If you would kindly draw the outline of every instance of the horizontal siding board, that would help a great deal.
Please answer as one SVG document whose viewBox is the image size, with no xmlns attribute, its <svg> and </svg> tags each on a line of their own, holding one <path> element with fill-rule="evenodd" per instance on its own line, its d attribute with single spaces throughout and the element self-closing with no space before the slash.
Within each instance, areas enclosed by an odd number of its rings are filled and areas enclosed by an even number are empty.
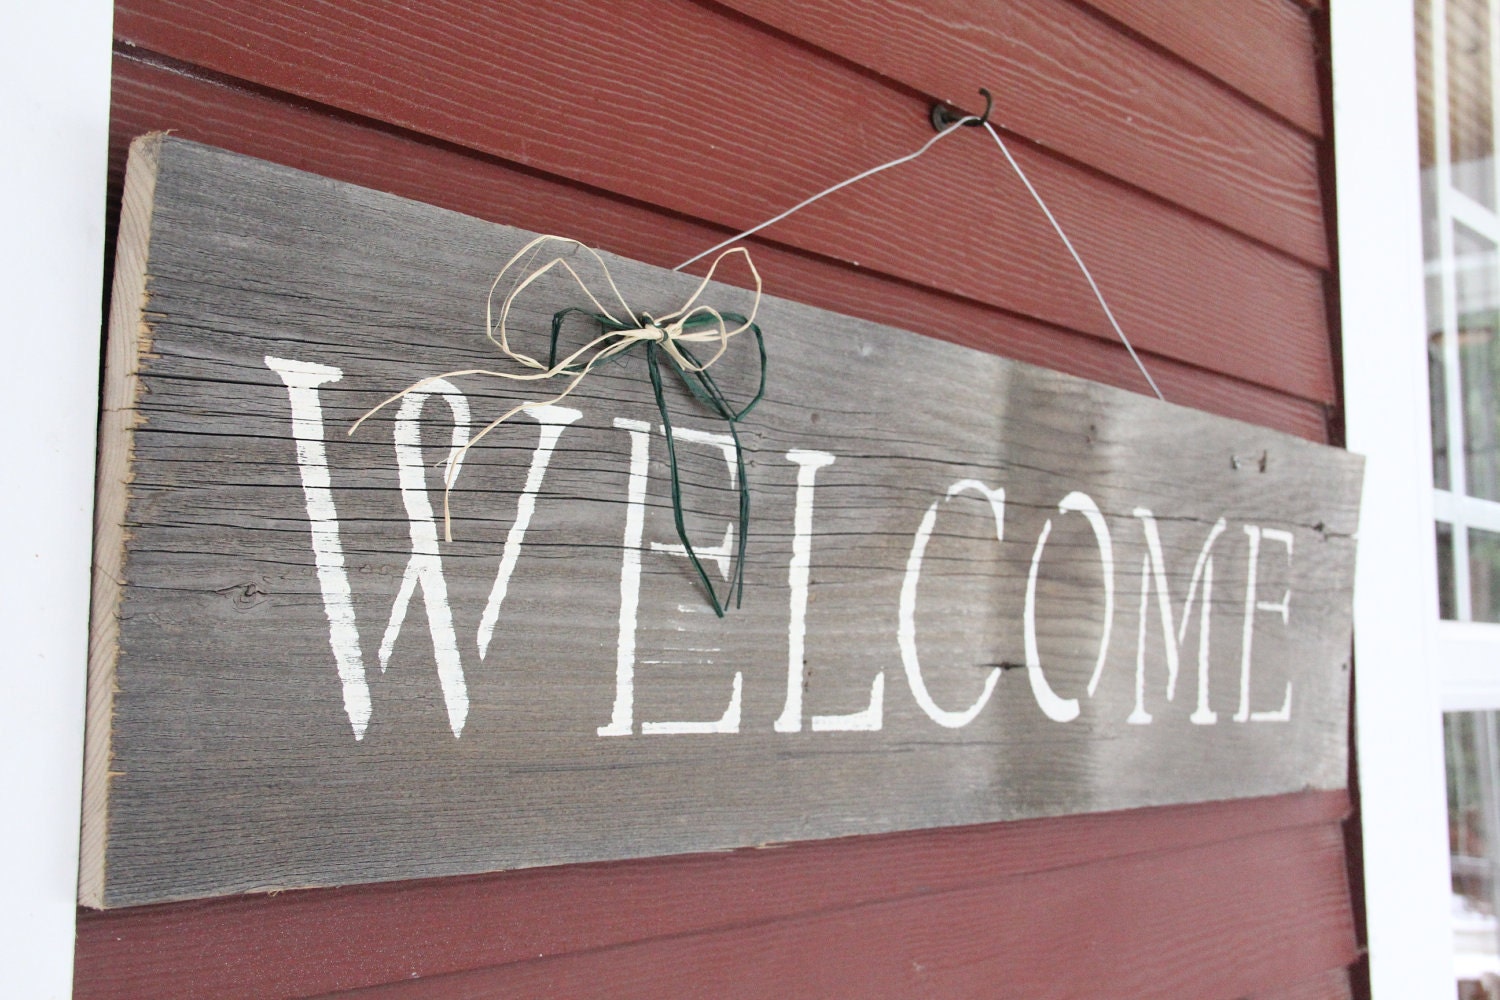
<svg viewBox="0 0 1500 1000">
<path fill-rule="evenodd" d="M 934 907 L 933 920 L 970 904 L 955 894 L 977 884 L 1013 886 L 1002 898 L 1034 885 L 1013 881 L 1065 869 L 1086 873 L 1109 861 L 1139 856 L 1176 858 L 1186 877 L 1229 897 L 1240 889 L 1211 866 L 1198 871 L 1192 852 L 1217 844 L 1230 856 L 1245 854 L 1244 844 L 1294 831 L 1337 839 L 1338 824 L 1349 808 L 1344 792 L 1328 792 L 849 839 L 729 853 L 538 869 L 476 877 L 259 896 L 80 914 L 77 997 L 84 1000 L 141 996 L 241 998 L 305 995 L 444 974 L 685 935 L 947 893 L 947 904 Z M 1269 858 L 1251 882 L 1300 898 L 1302 880 L 1317 875 L 1319 899 L 1343 898 L 1343 916 L 1319 903 L 1325 924 L 1341 933 L 1348 919 L 1341 864 L 1322 861 L 1291 876 Z"/>
<path fill-rule="evenodd" d="M 1318 79 L 1320 53 L 1315 29 L 1309 12 L 1286 0 L 1154 0 L 1146 4 L 1135 0 L 1084 0 L 1088 5 L 1171 52 L 1270 109 L 1313 136 L 1325 135 Z"/>
<path fill-rule="evenodd" d="M 917 90 L 978 111 L 976 89 L 984 85 L 996 96 L 995 122 L 1035 142 L 1316 264 L 1327 264 L 1326 236 L 1322 222 L 1315 139 L 1244 100 L 1239 94 L 1063 0 L 1002 4 L 973 0 L 930 0 L 920 5 L 886 0 L 724 0 L 735 10 Z M 1280 78 L 1290 70 L 1281 60 L 1309 58 L 1311 53 L 1279 47 L 1259 52 L 1266 74 Z M 1201 9 L 1184 19 L 1199 26 L 1213 24 Z M 1242 17 L 1219 26 L 1228 32 L 1249 19 Z"/>
<path fill-rule="evenodd" d="M 1257 993 L 1248 1000 L 1350 1000 L 1352 995 L 1349 972 L 1344 966 L 1311 976 L 1298 982 Z"/>
<path fill-rule="evenodd" d="M 658 0 L 651 6 L 490 5 L 474 9 L 439 3 L 399 9 L 389 2 L 308 7 L 283 0 L 250 8 L 205 6 L 195 0 L 142 0 L 119 9 L 116 30 L 129 42 L 203 67 L 736 230 L 835 181 L 913 147 L 929 135 L 923 102 L 836 60 L 810 58 L 805 47 L 694 4 Z M 1018 141 L 1016 153 L 1094 271 L 1125 328 L 1143 349 L 1326 404 L 1333 393 L 1321 271 L 1092 171 Z M 1113 332 L 1055 236 L 982 133 L 957 136 L 926 158 L 780 223 L 769 235 L 777 242 L 1054 325 L 1109 338 Z M 729 53 L 748 70 L 726 78 L 633 69 L 659 64 L 667 52 Z M 819 114 L 808 115 L 808 94 L 818 94 Z"/>
<path fill-rule="evenodd" d="M 412 979 L 341 995 L 364 1000 L 479 1000 L 492 997 L 573 997 L 605 990 L 613 999 L 707 996 L 726 999 L 771 997 L 1010 998 L 1033 1000 L 1102 995 L 1137 998 L 1229 1000 L 1319 975 L 1356 954 L 1344 883 L 1341 835 L 1335 826 L 1272 833 L 1180 852 L 1138 856 L 994 881 L 976 879 L 962 889 L 767 923 L 505 966 L 430 980 Z"/>
<path fill-rule="evenodd" d="M 111 161 L 116 193 L 129 139 L 149 131 L 171 129 L 181 136 L 535 231 L 564 233 L 632 258 L 667 266 L 680 262 L 687 248 L 711 245 L 723 236 L 716 228 L 438 144 L 274 100 L 267 96 L 142 61 L 125 54 L 115 60 Z M 969 346 L 1142 392 L 1142 379 L 1117 341 L 1073 332 L 1031 321 L 966 298 L 941 293 L 774 244 L 761 244 L 755 249 L 758 264 L 775 294 L 829 309 L 914 330 Z M 1319 402 L 1147 353 L 1145 360 L 1169 400 L 1322 441 L 1326 438 L 1326 415 Z M 1264 358 L 1260 378 L 1277 381 L 1279 359 Z"/>
</svg>

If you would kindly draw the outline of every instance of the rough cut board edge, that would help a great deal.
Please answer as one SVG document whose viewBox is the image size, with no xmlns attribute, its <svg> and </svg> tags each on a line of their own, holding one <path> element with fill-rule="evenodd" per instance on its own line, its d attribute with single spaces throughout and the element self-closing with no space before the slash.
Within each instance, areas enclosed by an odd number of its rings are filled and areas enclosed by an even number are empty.
<svg viewBox="0 0 1500 1000">
<path fill-rule="evenodd" d="M 132 141 L 124 186 L 109 318 L 97 461 L 83 797 L 78 894 L 81 905 L 97 908 L 104 906 L 108 798 L 112 761 L 111 740 L 119 632 L 118 610 L 125 592 L 124 565 L 127 537 L 124 525 L 133 466 L 134 434 L 139 422 L 139 360 L 151 343 L 145 317 L 147 269 L 159 150 L 165 133 L 153 133 Z"/>
</svg>

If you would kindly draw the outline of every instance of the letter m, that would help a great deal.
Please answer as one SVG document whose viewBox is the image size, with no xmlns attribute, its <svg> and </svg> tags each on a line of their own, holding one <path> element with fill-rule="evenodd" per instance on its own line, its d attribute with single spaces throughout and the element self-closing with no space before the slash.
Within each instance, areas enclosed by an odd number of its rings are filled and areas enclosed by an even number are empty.
<svg viewBox="0 0 1500 1000">
<path fill-rule="evenodd" d="M 1189 582 L 1180 623 L 1175 623 L 1162 544 L 1156 518 L 1148 508 L 1135 508 L 1132 514 L 1142 522 L 1147 549 L 1142 565 L 1140 614 L 1139 618 L 1135 707 L 1127 722 L 1148 725 L 1153 719 L 1144 707 L 1145 650 L 1151 591 L 1154 586 L 1167 663 L 1168 676 L 1166 689 L 1167 701 L 1173 700 L 1179 672 L 1181 647 L 1185 640 L 1195 600 L 1200 604 L 1198 703 L 1190 721 L 1197 724 L 1214 724 L 1218 717 L 1209 707 L 1208 671 L 1213 572 L 1212 546 L 1227 526 L 1222 517 L 1213 525 L 1197 556 Z"/>
</svg>

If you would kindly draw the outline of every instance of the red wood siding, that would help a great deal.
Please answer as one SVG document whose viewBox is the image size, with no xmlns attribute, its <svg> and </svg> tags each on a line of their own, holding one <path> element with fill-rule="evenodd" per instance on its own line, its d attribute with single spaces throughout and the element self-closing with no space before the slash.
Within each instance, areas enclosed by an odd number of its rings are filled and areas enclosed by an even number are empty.
<svg viewBox="0 0 1500 1000">
<path fill-rule="evenodd" d="M 852 0 L 804 6 L 778 0 L 730 0 L 728 5 L 923 93 L 973 106 L 975 79 L 984 80 L 1002 102 L 996 121 L 1056 152 L 1318 265 L 1327 259 L 1319 196 L 1316 139 L 1267 115 L 1245 114 L 1243 97 L 1166 54 L 1125 41 L 1117 29 L 1069 3 L 1052 1 L 984 7 L 969 0 L 930 0 L 920 5 Z M 1058 65 L 1058 39 L 1066 39 L 1069 62 L 1066 73 Z M 1212 23 L 1201 9 L 1186 21 Z"/>
<path fill-rule="evenodd" d="M 934 96 L 974 109 L 979 85 L 996 93 L 995 119 L 1086 259 L 1169 400 L 1326 441 L 1338 399 L 1328 301 L 1330 247 L 1320 166 L 1326 156 L 1315 11 L 1276 0 L 1216 0 L 1150 5 L 1111 0 L 941 0 L 922 9 L 892 2 L 757 0 L 499 4 L 478 2 L 125 0 L 117 10 L 111 197 L 116 199 L 128 139 L 154 128 L 514 225 L 570 235 L 631 257 L 670 266 L 834 181 L 913 148 L 931 134 L 924 111 Z M 310 997 L 353 989 L 366 996 L 1108 996 L 1346 998 L 1358 941 L 1345 871 L 1344 794 L 1312 794 L 796 845 L 781 848 L 230 899 L 80 915 L 76 989 L 80 997 Z M 1144 386 L 1063 250 L 985 137 L 979 133 L 951 138 L 921 161 L 836 196 L 753 241 L 771 292 L 1140 391 Z"/>
<path fill-rule="evenodd" d="M 1252 811 L 1210 804 L 794 845 L 776 849 L 525 871 L 489 876 L 146 907 L 127 914 L 88 914 L 80 924 L 80 952 L 96 965 L 80 997 L 296 997 L 400 982 L 396 995 L 464 996 L 589 995 L 589 982 L 614 982 L 609 995 L 652 996 L 1079 996 L 1111 982 L 1122 996 L 1245 996 L 1334 970 L 1354 957 L 1339 822 L 1348 809 L 1340 793 L 1308 793 L 1260 800 Z"/>
<path fill-rule="evenodd" d="M 1320 103 L 1319 71 L 1326 52 L 1322 52 L 1308 18 L 1291 3 L 1246 3 L 1241 0 L 1153 0 L 1149 4 L 1133 0 L 1084 0 L 1091 6 L 1259 103 L 1309 134 L 1321 137 L 1326 133 Z"/>
<path fill-rule="evenodd" d="M 685 0 L 510 5 L 429 3 L 410 11 L 394 0 L 347 5 L 271 0 L 252 5 L 213 5 L 194 0 L 121 5 L 115 29 L 131 45 L 370 118 L 736 231 L 852 173 L 911 148 L 930 134 L 924 97 L 876 81 L 841 59 L 820 58 L 750 23 Z M 1143 349 L 1324 402 L 1333 400 L 1328 340 L 1286 336 L 1326 322 L 1319 269 L 1073 162 L 1018 142 L 1016 154 L 1103 285 L 1122 324 Z M 971 140 L 870 182 L 852 199 L 793 217 L 775 228 L 776 242 L 1108 340 L 1114 336 L 1065 250 L 990 147 Z M 651 87 L 635 83 L 668 52 L 723 54 L 745 69 L 717 80 L 694 73 L 650 72 Z M 1317 187 L 1311 148 L 1299 176 L 1263 182 L 1285 195 L 1286 204 L 1263 214 L 1294 222 Z M 1195 146 L 1195 137 L 1163 123 L 1133 138 L 1138 146 L 1168 141 Z M 1076 52 L 1067 38 L 1066 57 L 1109 66 L 1147 52 Z M 1242 142 L 1208 147 L 1209 159 L 1242 160 L 1256 150 Z M 1041 98 L 1017 85 L 996 120 Z M 988 58 L 967 73 L 970 80 L 988 80 Z M 1103 94 L 1136 82 L 1100 81 Z M 1242 119 L 1264 118 L 1240 100 Z"/>
</svg>

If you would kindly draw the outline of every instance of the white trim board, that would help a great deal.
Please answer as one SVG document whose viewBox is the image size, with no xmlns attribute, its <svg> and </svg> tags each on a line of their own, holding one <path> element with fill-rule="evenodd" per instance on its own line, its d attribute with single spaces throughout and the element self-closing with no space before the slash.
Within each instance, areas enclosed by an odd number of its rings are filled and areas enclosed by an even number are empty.
<svg viewBox="0 0 1500 1000">
<path fill-rule="evenodd" d="M 1377 1000 L 1453 995 L 1440 685 L 1431 663 L 1437 614 L 1422 271 L 1412 6 L 1410 0 L 1330 4 L 1347 444 L 1367 457 L 1355 606 L 1356 743 L 1360 773 L 1366 905 L 1372 991 Z"/>
<path fill-rule="evenodd" d="M 29 488 L 0 490 L 0 516 L 11 526 L 0 606 L 0 629 L 8 647 L 0 667 L 0 795 L 7 819 L 0 827 L 0 955 L 9 995 L 43 1000 L 71 994 L 88 605 L 110 67 L 112 5 L 106 0 L 70 0 L 54 4 L 7 4 L 0 8 L 0 33 L 14 48 L 0 67 L 0 105 L 11 152 L 0 165 L 0 197 L 10 237 L 1 251 L 0 286 L 6 290 L 9 370 L 40 374 L 11 380 L 7 397 L 14 411 L 44 415 L 7 446 L 12 468 L 25 469 Z"/>
</svg>

